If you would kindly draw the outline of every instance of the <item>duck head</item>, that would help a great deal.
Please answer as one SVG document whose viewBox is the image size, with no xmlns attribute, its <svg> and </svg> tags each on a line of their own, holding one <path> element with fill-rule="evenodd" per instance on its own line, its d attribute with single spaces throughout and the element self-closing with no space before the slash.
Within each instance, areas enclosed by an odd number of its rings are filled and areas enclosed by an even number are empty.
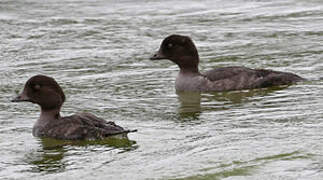
<svg viewBox="0 0 323 180">
<path fill-rule="evenodd" d="M 170 60 L 179 66 L 181 70 L 194 70 L 198 71 L 198 69 L 199 57 L 198 52 L 193 42 L 190 37 L 186 36 L 178 35 L 170 35 L 163 40 L 158 51 L 149 59 L 153 60 L 157 60 L 166 59 Z"/>
<path fill-rule="evenodd" d="M 65 100 L 65 96 L 62 89 L 54 79 L 50 77 L 42 75 L 37 75 L 32 77 L 27 81 L 21 94 L 19 94 L 16 98 L 11 101 L 14 102 L 31 102 L 37 104 L 41 107 L 42 110 L 45 110 L 60 109 Z"/>
</svg>

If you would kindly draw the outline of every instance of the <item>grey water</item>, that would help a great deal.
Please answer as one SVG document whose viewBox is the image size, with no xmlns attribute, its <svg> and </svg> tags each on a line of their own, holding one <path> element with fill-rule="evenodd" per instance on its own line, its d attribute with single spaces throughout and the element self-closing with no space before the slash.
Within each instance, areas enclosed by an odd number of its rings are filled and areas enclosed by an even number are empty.
<svg viewBox="0 0 323 180">
<path fill-rule="evenodd" d="M 319 0 L 199 0 L 119 0 L 50 0 L 46 1 L 32 0 L 0 0 L 0 179 L 199 179 L 288 179 L 323 180 L 323 1 Z M 201 71 L 228 66 L 244 66 L 252 68 L 265 68 L 295 73 L 309 80 L 295 85 L 263 89 L 216 93 L 175 93 L 174 84 L 179 67 L 168 61 L 150 61 L 149 57 L 158 49 L 162 39 L 171 34 L 190 35 L 199 50 Z M 138 129 L 137 133 L 129 134 L 129 141 L 114 141 L 103 143 L 60 144 L 49 140 L 33 137 L 31 133 L 32 127 L 39 115 L 39 107 L 33 104 L 9 102 L 23 87 L 28 78 L 37 74 L 43 74 L 54 77 L 64 90 L 67 100 L 62 109 L 63 116 L 86 111 L 131 129 Z"/>
</svg>

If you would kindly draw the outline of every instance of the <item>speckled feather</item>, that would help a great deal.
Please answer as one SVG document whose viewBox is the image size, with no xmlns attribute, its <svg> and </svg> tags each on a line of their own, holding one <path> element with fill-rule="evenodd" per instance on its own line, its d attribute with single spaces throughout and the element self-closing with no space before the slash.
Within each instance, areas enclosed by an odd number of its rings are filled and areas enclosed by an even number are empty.
<svg viewBox="0 0 323 180">
<path fill-rule="evenodd" d="M 225 86 L 224 90 L 235 90 L 244 89 L 263 88 L 273 86 L 284 85 L 294 83 L 299 81 L 303 81 L 304 79 L 297 75 L 292 73 L 276 71 L 265 69 L 252 69 L 245 67 L 240 67 L 237 66 L 233 67 L 223 67 L 211 70 L 202 74 L 209 80 L 213 82 L 219 82 L 223 81 L 221 86 Z M 218 89 L 214 86 L 214 90 Z"/>
<path fill-rule="evenodd" d="M 88 113 L 82 113 L 60 118 L 47 124 L 42 128 L 34 132 L 34 136 L 47 137 L 51 137 L 59 139 L 77 140 L 84 139 L 102 139 L 110 136 L 122 134 L 126 134 L 130 132 L 134 132 L 135 131 L 126 130 L 120 126 L 117 125 L 113 122 L 109 121 L 109 122 L 92 114 Z"/>
</svg>

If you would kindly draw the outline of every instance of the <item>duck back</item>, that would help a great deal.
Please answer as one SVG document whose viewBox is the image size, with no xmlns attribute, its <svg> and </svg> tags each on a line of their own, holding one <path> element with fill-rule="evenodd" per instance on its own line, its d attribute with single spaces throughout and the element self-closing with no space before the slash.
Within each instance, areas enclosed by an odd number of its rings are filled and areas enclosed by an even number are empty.
<svg viewBox="0 0 323 180">
<path fill-rule="evenodd" d="M 119 135 L 124 135 L 126 138 L 126 134 L 133 131 L 123 129 L 122 127 L 117 125 L 113 122 L 109 122 L 94 115 L 89 113 L 81 113 L 70 116 L 60 118 L 55 121 L 52 121 L 46 125 L 41 129 L 33 132 L 39 132 L 34 136 L 49 137 L 59 139 L 75 140 L 92 139 L 102 139 L 110 136 Z"/>
<path fill-rule="evenodd" d="M 211 70 L 206 72 L 202 74 L 210 81 L 216 84 L 211 90 L 216 91 L 219 89 L 219 91 L 226 90 L 253 89 L 254 88 L 263 88 L 273 86 L 284 85 L 293 83 L 305 80 L 299 76 L 292 73 L 276 71 L 264 69 L 249 69 L 251 68 L 232 66 L 234 67 L 224 67 Z"/>
</svg>

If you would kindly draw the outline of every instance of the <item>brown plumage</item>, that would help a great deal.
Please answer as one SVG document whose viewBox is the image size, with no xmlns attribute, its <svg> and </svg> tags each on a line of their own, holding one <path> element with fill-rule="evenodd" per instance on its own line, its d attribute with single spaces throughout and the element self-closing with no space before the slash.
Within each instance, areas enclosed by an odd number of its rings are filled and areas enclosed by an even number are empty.
<svg viewBox="0 0 323 180">
<path fill-rule="evenodd" d="M 192 40 L 188 36 L 174 35 L 170 35 L 164 39 L 158 51 L 149 59 L 154 60 L 168 59 L 170 60 L 179 66 L 180 70 L 178 77 L 176 79 L 176 90 L 181 91 L 193 91 L 208 92 L 215 91 L 213 92 L 247 89 L 261 88 L 280 85 L 286 85 L 305 80 L 304 78 L 292 73 L 276 71 L 265 69 L 252 69 L 245 67 L 240 67 L 236 66 L 232 67 L 224 67 L 211 70 L 201 74 L 198 69 L 199 59 L 198 52 Z"/>
<path fill-rule="evenodd" d="M 38 104 L 41 108 L 41 114 L 33 128 L 33 135 L 39 137 L 48 137 L 57 139 L 70 140 L 97 139 L 102 139 L 110 136 L 119 135 L 126 137 L 129 132 L 134 132 L 137 130 L 126 130 L 112 122 L 108 122 L 89 113 L 84 113 L 76 114 L 71 116 L 63 117 L 60 116 L 60 109 L 65 100 L 65 96 L 61 88 L 53 78 L 42 75 L 37 75 L 29 79 L 26 83 L 23 92 L 12 101 L 15 102 L 21 102 L 25 101 Z"/>
</svg>

